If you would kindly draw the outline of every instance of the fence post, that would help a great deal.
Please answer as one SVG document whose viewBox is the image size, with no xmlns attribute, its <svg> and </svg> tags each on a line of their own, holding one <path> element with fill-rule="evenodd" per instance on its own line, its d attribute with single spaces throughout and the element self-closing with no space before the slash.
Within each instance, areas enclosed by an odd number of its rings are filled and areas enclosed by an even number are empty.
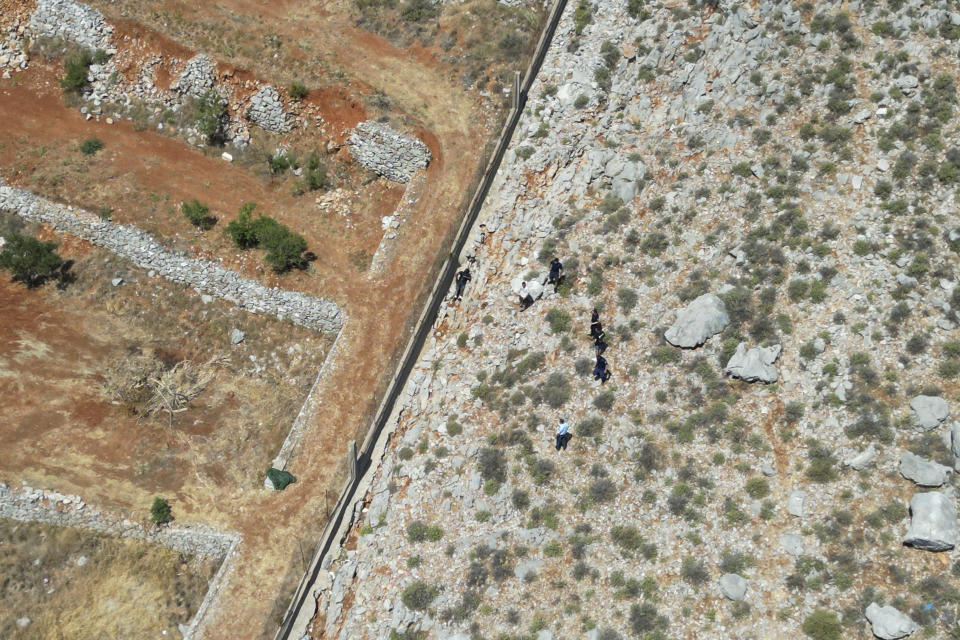
<svg viewBox="0 0 960 640">
<path fill-rule="evenodd" d="M 348 443 L 348 450 L 347 454 L 350 473 L 351 483 L 355 483 L 358 476 L 357 453 L 357 449 L 356 440 L 350 440 Z"/>
</svg>

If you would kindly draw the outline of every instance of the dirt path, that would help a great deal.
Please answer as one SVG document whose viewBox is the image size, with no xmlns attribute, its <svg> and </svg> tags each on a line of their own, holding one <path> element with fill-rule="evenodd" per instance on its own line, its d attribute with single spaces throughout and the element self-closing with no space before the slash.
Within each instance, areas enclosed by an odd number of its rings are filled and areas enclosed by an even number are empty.
<svg viewBox="0 0 960 640">
<path fill-rule="evenodd" d="M 330 62 L 367 87 L 384 91 L 429 145 L 435 157 L 428 171 L 428 184 L 397 239 L 394 262 L 381 276 L 360 275 L 350 267 L 349 251 L 370 245 L 365 233 L 355 240 L 332 220 L 325 229 L 308 227 L 302 232 L 314 243 L 330 247 L 316 273 L 286 279 L 284 285 L 331 297 L 346 308 L 349 318 L 331 374 L 321 392 L 322 403 L 289 467 L 299 481 L 281 493 L 224 491 L 222 503 L 185 505 L 180 519 L 206 521 L 244 535 L 234 570 L 206 627 L 205 638 L 248 638 L 273 635 L 283 609 L 274 603 L 289 596 L 301 572 L 300 542 L 306 555 L 325 524 L 325 509 L 331 506 L 341 485 L 346 441 L 362 438 L 425 295 L 480 168 L 480 157 L 495 127 L 476 99 L 458 85 L 455 78 L 427 53 L 402 50 L 376 36 L 355 29 L 347 17 L 322 11 L 321 4 L 236 1 L 188 6 L 180 2 L 144 3 L 176 8 L 187 21 L 196 10 L 214 16 L 269 14 L 269 29 L 287 41 L 300 41 L 330 56 Z M 134 132 L 128 124 L 109 126 L 88 121 L 64 107 L 56 114 L 57 89 L 47 77 L 45 87 L 0 87 L 0 114 L 24 140 L 6 135 L 8 149 L 97 135 L 117 154 L 106 154 L 91 171 L 104 171 L 116 181 L 134 179 L 133 186 L 149 184 L 152 192 L 167 193 L 172 203 L 199 189 L 226 210 L 245 200 L 270 201 L 279 219 L 299 222 L 297 205 L 237 168 L 188 148 L 183 142 L 146 132 Z M 268 60 L 251 63 L 252 71 L 267 78 L 284 73 Z M 141 193 L 131 192 L 119 217 L 134 216 Z M 269 283 L 271 276 L 245 263 L 234 266 Z M 70 123 L 69 132 L 42 124 L 50 119 Z M 42 106 L 38 110 L 22 109 L 31 100 Z M 186 234 L 182 241 L 193 247 L 198 240 Z M 218 255 L 223 247 L 198 245 Z M 111 6 L 95 1 L 105 12 L 110 17 Z M 199 43 L 183 42 L 184 47 L 195 49 Z M 18 162 L 12 153 L 3 164 Z M 123 190 L 118 189 L 112 197 L 122 199 Z M 139 155 L 141 161 L 129 164 L 131 157 Z"/>
</svg>

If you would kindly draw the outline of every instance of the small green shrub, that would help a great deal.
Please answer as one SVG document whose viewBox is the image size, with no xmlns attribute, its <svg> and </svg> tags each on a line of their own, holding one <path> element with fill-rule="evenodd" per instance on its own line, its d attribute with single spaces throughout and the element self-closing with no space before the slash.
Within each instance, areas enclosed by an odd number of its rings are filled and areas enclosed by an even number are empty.
<svg viewBox="0 0 960 640">
<path fill-rule="evenodd" d="M 841 623 L 837 615 L 833 612 L 822 609 L 817 609 L 804 620 L 802 627 L 802 631 L 808 636 L 814 640 L 839 640 L 842 636 L 842 628 Z"/>
<path fill-rule="evenodd" d="M 305 98 L 308 94 L 308 89 L 304 84 L 298 81 L 295 81 L 290 84 L 288 92 L 292 99 L 299 101 Z"/>
<path fill-rule="evenodd" d="M 173 520 L 172 511 L 171 507 L 168 501 L 161 497 L 155 497 L 151 507 L 151 520 L 153 523 L 158 525 L 165 524 Z"/>
<path fill-rule="evenodd" d="M 99 138 L 89 138 L 82 142 L 79 148 L 81 152 L 85 155 L 91 156 L 94 155 L 104 148 L 104 144 Z"/>
<path fill-rule="evenodd" d="M 217 219 L 209 214 L 209 207 L 195 199 L 191 201 L 181 203 L 181 211 L 184 217 L 193 225 L 205 231 L 211 229 L 216 223 Z"/>
<path fill-rule="evenodd" d="M 426 610 L 436 597 L 439 595 L 440 589 L 434 585 L 430 585 L 425 582 L 418 580 L 407 586 L 402 592 L 401 597 L 403 604 L 408 608 L 415 611 L 421 611 Z"/>
<path fill-rule="evenodd" d="M 557 308 L 551 308 L 546 315 L 546 319 L 549 324 L 553 334 L 567 333 L 571 328 L 572 324 L 572 319 L 569 313 Z"/>
<path fill-rule="evenodd" d="M 89 82 L 87 78 L 90 65 L 93 64 L 93 57 L 90 51 L 84 50 L 66 59 L 64 76 L 60 82 L 61 88 L 66 92 L 79 94 L 89 86 Z"/>
<path fill-rule="evenodd" d="M 764 478 L 756 475 L 748 480 L 745 486 L 746 491 L 749 496 L 754 499 L 760 499 L 770 495 L 770 489 L 768 481 Z"/>
</svg>

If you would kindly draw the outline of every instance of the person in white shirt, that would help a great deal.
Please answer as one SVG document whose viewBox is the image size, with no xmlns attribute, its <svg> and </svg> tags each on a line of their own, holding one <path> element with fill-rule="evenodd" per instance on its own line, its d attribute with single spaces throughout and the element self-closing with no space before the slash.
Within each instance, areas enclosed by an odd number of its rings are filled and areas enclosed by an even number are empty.
<svg viewBox="0 0 960 640">
<path fill-rule="evenodd" d="M 556 448 L 558 451 L 562 449 L 565 450 L 569 441 L 572 436 L 569 433 L 569 426 L 565 419 L 561 419 L 561 420 L 556 433 Z"/>
</svg>

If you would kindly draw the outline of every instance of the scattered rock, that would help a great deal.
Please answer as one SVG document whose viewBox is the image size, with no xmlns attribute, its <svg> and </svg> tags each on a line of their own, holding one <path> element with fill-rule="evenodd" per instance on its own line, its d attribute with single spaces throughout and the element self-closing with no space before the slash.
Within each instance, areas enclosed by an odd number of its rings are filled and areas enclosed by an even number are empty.
<svg viewBox="0 0 960 640">
<path fill-rule="evenodd" d="M 921 486 L 932 487 L 939 487 L 947 482 L 952 472 L 951 468 L 926 459 L 905 450 L 900 457 L 899 470 L 901 475 Z"/>
<path fill-rule="evenodd" d="M 803 551 L 803 546 L 802 537 L 798 534 L 785 533 L 781 535 L 780 540 L 781 547 L 791 555 L 796 557 L 802 555 Z"/>
<path fill-rule="evenodd" d="M 171 89 L 184 95 L 199 98 L 208 92 L 214 89 L 215 83 L 216 62 L 206 54 L 198 54 L 188 61 L 183 71 L 175 82 L 171 84 Z"/>
<path fill-rule="evenodd" d="M 245 333 L 240 330 L 235 328 L 231 332 L 230 337 L 230 341 L 232 345 L 237 345 L 244 341 L 245 337 Z"/>
<path fill-rule="evenodd" d="M 844 460 L 843 464 L 852 468 L 857 471 L 863 471 L 869 468 L 875 459 L 877 454 L 876 447 L 872 444 L 870 444 L 867 449 L 851 457 Z"/>
<path fill-rule="evenodd" d="M 121 285 L 124 281 L 125 280 L 121 277 L 116 277 L 111 280 L 111 283 L 113 287 L 117 287 Z"/>
<path fill-rule="evenodd" d="M 937 552 L 954 549 L 958 539 L 957 511 L 954 497 L 943 492 L 916 493 L 910 501 L 911 522 L 904 538 L 904 544 L 920 549 Z"/>
<path fill-rule="evenodd" d="M 740 601 L 744 599 L 748 584 L 747 580 L 736 574 L 729 573 L 723 575 L 719 580 L 720 589 L 724 596 L 734 601 Z"/>
<path fill-rule="evenodd" d="M 913 418 L 914 425 L 921 431 L 928 431 L 935 428 L 949 416 L 949 410 L 946 402 L 943 398 L 936 396 L 932 396 L 920 395 L 913 398 L 909 404 L 914 413 Z"/>
<path fill-rule="evenodd" d="M 910 635 L 919 629 L 918 625 L 907 616 L 892 606 L 881 606 L 874 602 L 866 608 L 865 616 L 870 623 L 873 634 L 883 640 L 896 640 Z"/>
<path fill-rule="evenodd" d="M 798 491 L 792 491 L 789 495 L 787 509 L 790 514 L 797 517 L 803 517 L 804 513 L 805 501 L 807 496 L 806 492 L 797 490 Z"/>
<path fill-rule="evenodd" d="M 730 321 L 723 301 L 716 295 L 709 293 L 697 298 L 684 308 L 677 312 L 677 317 L 673 324 L 664 334 L 665 339 L 672 345 L 685 348 L 694 348 L 700 346 L 710 337 L 724 330 Z"/>
<path fill-rule="evenodd" d="M 27 627 L 31 624 L 32 620 L 28 617 L 21 617 L 16 619 L 16 623 L 18 627 L 22 629 Z"/>
<path fill-rule="evenodd" d="M 113 27 L 108 24 L 100 11 L 75 0 L 39 0 L 29 22 L 29 28 L 38 35 L 54 38 L 59 38 L 76 43 L 88 49 L 108 49 Z"/>
<path fill-rule="evenodd" d="M 779 344 L 768 347 L 755 347 L 747 351 L 745 342 L 741 342 L 737 347 L 735 352 L 726 365 L 725 373 L 733 377 L 741 379 L 747 382 L 754 382 L 758 381 L 766 383 L 776 382 L 779 376 L 777 369 L 772 366 L 781 352 L 781 348 Z"/>
</svg>

